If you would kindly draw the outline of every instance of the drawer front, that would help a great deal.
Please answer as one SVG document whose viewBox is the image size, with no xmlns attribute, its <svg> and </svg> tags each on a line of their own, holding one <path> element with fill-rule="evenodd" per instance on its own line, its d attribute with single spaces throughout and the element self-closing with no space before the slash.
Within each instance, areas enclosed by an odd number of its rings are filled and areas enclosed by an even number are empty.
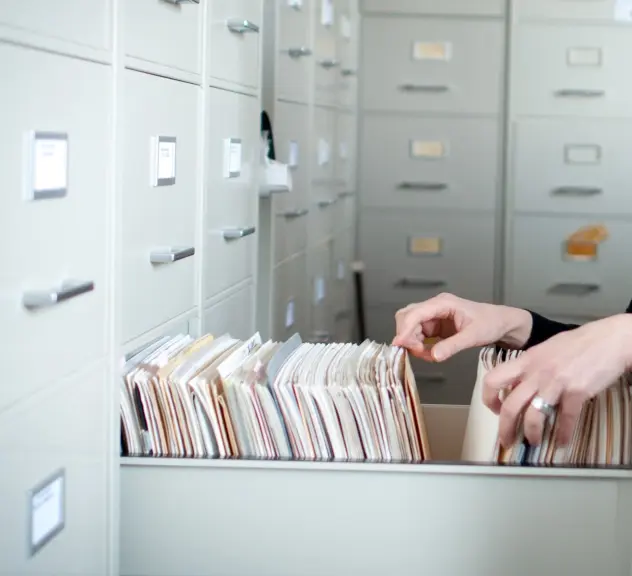
<svg viewBox="0 0 632 576">
<path fill-rule="evenodd" d="M 259 125 L 260 111 L 257 98 L 214 88 L 210 93 L 207 109 L 209 141 L 207 154 L 208 172 L 206 187 L 207 208 L 206 215 L 207 230 L 205 260 L 205 296 L 209 298 L 252 276 L 256 265 L 258 189 L 257 184 L 259 156 Z"/>
<path fill-rule="evenodd" d="M 340 205 L 341 199 L 337 196 L 335 186 L 313 186 L 311 191 L 312 193 L 312 198 L 308 220 L 308 241 L 309 245 L 313 246 L 322 242 L 331 237 L 334 233 L 337 215 Z"/>
<path fill-rule="evenodd" d="M 31 393 L 43 384 L 105 355 L 105 342 L 107 225 L 106 221 L 110 158 L 109 144 L 111 115 L 109 70 L 104 66 L 0 43 L 0 73 L 4 79 L 3 104 L 11 113 L 4 116 L 2 124 L 5 137 L 0 161 L 3 177 L 3 193 L 0 238 L 5 247 L 0 285 L 0 324 L 6 328 L 2 355 L 6 381 L 20 384 L 3 386 L 0 396 L 0 410 Z M 59 133 L 67 138 L 67 156 L 63 151 L 63 141 L 47 143 L 46 133 Z M 46 193 L 61 184 L 62 178 L 66 181 L 66 196 Z M 36 185 L 39 191 L 34 200 L 26 198 Z M 48 176 L 54 169 L 62 177 Z"/>
<path fill-rule="evenodd" d="M 204 8 L 202 1 L 198 4 L 190 2 L 177 4 L 164 0 L 137 0 L 126 3 L 123 12 L 125 20 L 125 35 L 123 39 L 126 55 L 148 63 L 160 64 L 174 69 L 199 74 L 201 70 L 201 38 Z"/>
<path fill-rule="evenodd" d="M 504 32 L 501 21 L 420 20 L 400 18 L 380 19 L 365 19 L 363 33 L 363 106 L 368 110 L 416 111 L 494 114 L 499 113 L 502 90 L 502 80 Z"/>
<path fill-rule="evenodd" d="M 355 228 L 356 218 L 356 196 L 355 192 L 345 190 L 340 187 L 338 194 L 338 200 L 335 211 L 334 218 L 334 234 L 338 235 L 340 233 L 350 228 Z"/>
<path fill-rule="evenodd" d="M 0 14 L 0 24 L 21 32 L 25 32 L 47 38 L 53 38 L 71 43 L 78 46 L 82 46 L 104 51 L 112 48 L 111 38 L 112 0 L 64 0 L 63 4 L 56 2 L 43 2 L 39 0 L 3 0 L 2 10 Z"/>
<path fill-rule="evenodd" d="M 260 29 L 262 22 L 262 0 L 213 0 L 210 4 L 210 26 L 208 48 L 209 68 L 211 77 L 253 89 L 259 88 L 260 82 Z"/>
<path fill-rule="evenodd" d="M 358 106 L 358 86 L 357 73 L 353 71 L 353 75 L 347 76 L 341 75 L 337 87 L 338 96 L 337 97 L 338 106 L 344 109 L 351 110 L 356 110 Z"/>
<path fill-rule="evenodd" d="M 307 334 L 307 312 L 308 302 L 307 261 L 305 253 L 286 261 L 278 266 L 274 272 L 274 319 L 273 338 L 278 341 L 285 341 L 295 333 Z"/>
<path fill-rule="evenodd" d="M 371 13 L 421 14 L 426 15 L 502 15 L 505 11 L 505 0 L 479 0 L 475 2 L 468 0 L 443 0 L 439 3 L 435 0 L 361 0 L 361 5 L 364 12 Z"/>
<path fill-rule="evenodd" d="M 514 66 L 516 71 L 513 89 L 517 114 L 530 115 L 624 117 L 629 114 L 629 104 L 632 99 L 632 78 L 620 72 L 628 66 L 627 55 L 632 52 L 632 39 L 626 27 L 573 26 L 563 27 L 544 24 L 520 26 L 516 32 Z"/>
<path fill-rule="evenodd" d="M 61 574 L 72 576 L 107 573 L 109 562 L 107 545 L 110 514 L 115 508 L 109 500 L 109 479 L 112 473 L 107 464 L 111 448 L 109 440 L 114 437 L 109 428 L 109 410 L 111 405 L 110 384 L 106 378 L 105 367 L 100 363 L 95 367 L 75 373 L 74 378 L 57 381 L 44 391 L 0 414 L 0 451 L 4 471 L 0 503 L 5 529 L 0 532 L 0 554 L 3 574 Z M 35 557 L 29 558 L 27 547 L 29 530 L 27 510 L 28 492 L 51 480 L 62 468 L 64 473 L 64 511 L 65 525 L 62 533 L 50 541 Z"/>
<path fill-rule="evenodd" d="M 515 207 L 518 211 L 587 214 L 619 214 L 632 212 L 632 192 L 627 184 L 629 176 L 629 159 L 628 150 L 632 149 L 632 123 L 619 120 L 586 120 L 582 119 L 552 120 L 519 121 L 516 128 L 514 179 Z"/>
<path fill-rule="evenodd" d="M 370 116 L 364 120 L 361 151 L 361 185 L 363 205 L 372 207 L 431 208 L 443 209 L 448 208 L 491 210 L 495 209 L 500 162 L 498 146 L 500 131 L 498 121 L 491 119 L 406 118 L 382 116 Z"/>
<path fill-rule="evenodd" d="M 218 302 L 214 303 L 206 308 L 203 315 L 203 332 L 218 336 L 228 333 L 233 337 L 245 340 L 251 337 L 255 331 L 254 320 L 254 287 L 250 283 Z"/>
<path fill-rule="evenodd" d="M 542 18 L 564 20 L 602 21 L 611 22 L 618 19 L 629 20 L 629 4 L 626 12 L 625 7 L 626 3 L 615 0 L 514 0 L 513 13 L 520 18 Z"/>
<path fill-rule="evenodd" d="M 508 281 L 507 294 L 509 304 L 547 313 L 573 317 L 602 316 L 623 312 L 630 300 L 632 293 L 632 279 L 626 266 L 632 229 L 632 223 L 583 217 L 572 218 L 536 216 L 516 216 L 513 225 L 513 246 L 507 272 Z M 599 247 L 596 260 L 590 261 L 572 261 L 564 257 L 564 243 L 566 238 L 581 227 L 595 223 L 606 225 L 610 237 Z"/>
<path fill-rule="evenodd" d="M 352 342 L 354 339 L 354 317 L 349 313 L 347 314 L 340 314 L 336 316 L 334 327 L 334 336 L 333 341 L 340 343 Z"/>
<path fill-rule="evenodd" d="M 314 39 L 314 64 L 315 68 L 314 81 L 315 100 L 317 104 L 328 105 L 335 105 L 337 77 L 340 69 L 340 63 L 337 53 L 337 31 L 338 6 L 331 0 L 318 0 L 316 5 Z M 326 5 L 334 5 L 331 11 L 327 10 Z"/>
<path fill-rule="evenodd" d="M 122 311 L 124 341 L 128 341 L 191 309 L 195 304 L 195 268 L 198 258 L 193 252 L 196 247 L 196 201 L 199 171 L 197 146 L 199 129 L 198 88 L 192 85 L 134 71 L 126 71 L 124 78 L 124 114 L 125 148 L 121 157 L 123 169 Z"/>
<path fill-rule="evenodd" d="M 357 126 L 357 118 L 354 114 L 348 113 L 338 113 L 336 119 L 336 146 L 334 151 L 335 165 L 334 169 L 335 173 L 335 179 L 341 182 L 346 190 L 355 190 L 356 186 L 356 148 Z"/>
<path fill-rule="evenodd" d="M 351 266 L 353 261 L 354 251 L 354 229 L 349 229 L 334 238 L 332 267 L 333 301 L 333 308 L 335 316 L 342 315 L 349 315 L 351 312 L 353 279 Z"/>
<path fill-rule="evenodd" d="M 310 249 L 308 256 L 308 270 L 309 286 L 306 292 L 308 296 L 308 309 L 310 313 L 310 320 L 306 336 L 307 340 L 322 334 L 332 338 L 333 320 L 332 272 L 333 246 L 331 240 Z"/>
<path fill-rule="evenodd" d="M 463 297 L 478 301 L 491 301 L 493 297 L 495 221 L 493 214 L 459 213 L 440 213 L 430 214 L 422 210 L 367 210 L 361 213 L 359 221 L 359 247 L 361 259 L 365 263 L 364 284 L 365 298 L 368 305 L 399 304 L 422 301 L 442 292 L 451 292 Z"/>
<path fill-rule="evenodd" d="M 314 119 L 311 155 L 312 153 L 312 178 L 313 182 L 318 183 L 328 182 L 332 180 L 334 176 L 335 150 L 336 118 L 336 111 L 332 108 L 319 107 L 317 106 L 313 108 Z"/>
<path fill-rule="evenodd" d="M 443 404 L 470 405 L 472 393 L 476 381 L 479 349 L 473 349 L 462 352 L 444 363 L 432 363 L 411 357 L 411 361 L 417 386 L 422 404 Z M 367 337 L 378 342 L 390 344 L 396 335 L 395 314 L 398 308 L 386 306 L 368 307 L 365 314 L 366 320 Z"/>
</svg>

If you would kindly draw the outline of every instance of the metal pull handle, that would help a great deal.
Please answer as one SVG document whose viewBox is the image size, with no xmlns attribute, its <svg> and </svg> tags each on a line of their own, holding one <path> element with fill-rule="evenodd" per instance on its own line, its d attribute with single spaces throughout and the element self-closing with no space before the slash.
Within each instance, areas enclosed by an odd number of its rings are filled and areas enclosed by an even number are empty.
<svg viewBox="0 0 632 576">
<path fill-rule="evenodd" d="M 319 65 L 324 68 L 328 70 L 338 66 L 339 62 L 337 60 L 333 59 L 326 59 L 318 62 Z"/>
<path fill-rule="evenodd" d="M 558 283 L 550 287 L 548 291 L 550 294 L 564 296 L 578 296 L 576 297 L 586 296 L 598 292 L 600 289 L 600 285 L 593 283 L 585 283 L 578 282 L 574 283 Z"/>
<path fill-rule="evenodd" d="M 150 253 L 150 260 L 151 264 L 164 264 L 171 263 L 191 257 L 195 254 L 195 247 L 186 247 L 184 248 L 171 248 L 163 250 L 155 250 Z"/>
<path fill-rule="evenodd" d="M 90 292 L 94 290 L 94 282 L 89 281 L 85 282 L 65 281 L 60 287 L 46 291 L 31 291 L 23 294 L 22 303 L 24 307 L 29 310 L 34 310 L 52 306 Z"/>
<path fill-rule="evenodd" d="M 236 33 L 242 34 L 250 32 L 255 33 L 259 33 L 260 29 L 259 26 L 246 19 L 232 19 L 227 21 L 226 25 L 231 32 Z"/>
<path fill-rule="evenodd" d="M 294 219 L 299 218 L 305 216 L 309 213 L 309 209 L 298 209 L 296 210 L 288 211 L 281 214 L 281 216 L 287 219 Z"/>
<path fill-rule="evenodd" d="M 318 201 L 317 204 L 319 208 L 326 208 L 331 206 L 337 203 L 338 199 L 337 196 L 336 198 L 323 200 Z"/>
<path fill-rule="evenodd" d="M 444 374 L 438 373 L 434 374 L 429 374 L 415 375 L 416 383 L 424 383 L 428 385 L 441 385 L 446 383 L 447 379 Z"/>
<path fill-rule="evenodd" d="M 290 57 L 294 58 L 298 58 L 312 55 L 312 50 L 306 47 L 302 46 L 303 47 L 299 47 L 289 48 L 287 51 Z"/>
<path fill-rule="evenodd" d="M 411 278 L 401 278 L 396 282 L 395 286 L 402 288 L 436 289 L 443 288 L 448 284 L 442 280 L 430 280 Z"/>
<path fill-rule="evenodd" d="M 399 86 L 401 90 L 407 92 L 417 92 L 440 93 L 444 93 L 449 91 L 449 86 L 445 85 L 425 85 L 407 84 L 403 84 Z"/>
<path fill-rule="evenodd" d="M 354 196 L 354 192 L 350 191 L 343 191 L 338 193 L 338 198 L 341 199 L 342 199 Z"/>
<path fill-rule="evenodd" d="M 227 229 L 222 231 L 223 238 L 226 240 L 235 240 L 247 237 L 255 233 L 256 227 L 252 226 L 252 227 L 237 228 L 231 229 Z"/>
<path fill-rule="evenodd" d="M 339 312 L 335 315 L 335 319 L 336 321 L 350 319 L 351 315 L 350 311 L 346 310 L 344 310 Z"/>
<path fill-rule="evenodd" d="M 595 98 L 602 97 L 606 94 L 604 90 L 578 89 L 562 89 L 555 92 L 555 95 L 559 97 L 567 97 L 590 98 Z"/>
<path fill-rule="evenodd" d="M 356 71 L 352 69 L 342 69 L 341 71 L 341 75 L 344 77 L 356 76 Z"/>
<path fill-rule="evenodd" d="M 430 191 L 440 191 L 448 189 L 448 184 L 440 182 L 403 182 L 398 185 L 398 189 L 405 190 Z"/>
<path fill-rule="evenodd" d="M 551 194 L 557 196 L 589 197 L 601 194 L 604 191 L 600 188 L 596 187 L 567 186 L 562 186 L 564 187 L 559 187 L 552 190 Z"/>
<path fill-rule="evenodd" d="M 164 0 L 165 2 L 170 3 L 177 5 L 181 4 L 190 3 L 199 4 L 200 0 Z"/>
</svg>

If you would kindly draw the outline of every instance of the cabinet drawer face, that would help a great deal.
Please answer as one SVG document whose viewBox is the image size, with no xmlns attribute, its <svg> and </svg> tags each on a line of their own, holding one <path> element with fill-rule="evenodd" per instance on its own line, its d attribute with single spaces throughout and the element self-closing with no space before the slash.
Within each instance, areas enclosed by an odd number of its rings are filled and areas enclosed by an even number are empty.
<svg viewBox="0 0 632 576">
<path fill-rule="evenodd" d="M 352 303 L 353 273 L 351 267 L 353 261 L 354 251 L 354 229 L 348 229 L 334 237 L 332 268 L 333 304 L 335 315 L 349 315 L 352 310 Z"/>
<path fill-rule="evenodd" d="M 499 112 L 502 92 L 503 44 L 503 24 L 499 21 L 421 20 L 401 18 L 378 19 L 368 18 L 364 21 L 363 38 L 363 105 L 366 110 L 385 110 L 495 114 Z"/>
<path fill-rule="evenodd" d="M 165 0 L 137 0 L 126 3 L 123 12 L 125 20 L 124 37 L 125 54 L 142 62 L 135 64 L 141 67 L 143 62 L 163 65 L 173 69 L 199 74 L 201 70 L 202 38 L 201 34 L 203 21 L 204 0 L 199 3 L 186 2 L 178 4 Z"/>
<path fill-rule="evenodd" d="M 215 303 L 206 308 L 203 315 L 203 332 L 219 336 L 228 333 L 233 337 L 245 340 L 251 337 L 254 332 L 254 286 L 249 283 L 238 291 Z"/>
<path fill-rule="evenodd" d="M 476 2 L 469 0 L 443 0 L 439 3 L 435 0 L 362 0 L 361 5 L 364 12 L 371 13 L 390 13 L 436 15 L 502 15 L 505 11 L 505 0 L 480 0 Z"/>
<path fill-rule="evenodd" d="M 310 24 L 311 20 L 310 16 L 315 4 L 318 4 L 317 0 L 302 0 L 302 2 L 293 4 L 287 0 L 276 0 L 277 8 L 277 24 L 278 28 L 277 37 L 277 41 L 282 49 L 307 47 L 310 40 Z"/>
<path fill-rule="evenodd" d="M 0 73 L 3 79 L 3 104 L 8 112 L 1 121 L 4 138 L 0 163 L 3 179 L 0 239 L 5 247 L 0 285 L 0 324 L 6 328 L 2 355 L 6 381 L 20 384 L 4 386 L 0 395 L 0 414 L 5 406 L 31 393 L 46 382 L 73 371 L 105 354 L 105 319 L 107 296 L 107 198 L 110 180 L 110 71 L 104 66 L 0 43 Z"/>
<path fill-rule="evenodd" d="M 425 300 L 442 292 L 451 292 L 459 296 L 478 301 L 491 301 L 493 297 L 495 224 L 493 215 L 472 213 L 440 214 L 429 214 L 422 210 L 404 210 L 366 209 L 359 216 L 359 248 L 361 260 L 365 263 L 364 284 L 365 297 L 368 305 L 380 305 L 387 304 L 400 305 Z"/>
<path fill-rule="evenodd" d="M 99 362 L 88 370 L 79 370 L 72 378 L 49 382 L 48 388 L 1 413 L 0 420 L 0 448 L 3 470 L 11 470 L 3 476 L 0 503 L 3 519 L 11 528 L 0 532 L 0 550 L 3 570 L 8 574 L 36 574 L 53 573 L 74 576 L 106 573 L 109 562 L 107 544 L 107 528 L 110 506 L 108 481 L 112 473 L 107 464 L 113 435 L 109 429 L 111 400 L 110 387 L 103 364 Z M 30 559 L 26 552 L 29 530 L 27 511 L 30 507 L 29 490 L 38 490 L 55 481 L 63 469 L 63 475 L 65 524 L 62 532 Z"/>
<path fill-rule="evenodd" d="M 340 188 L 338 195 L 338 201 L 335 209 L 334 222 L 334 234 L 338 235 L 340 233 L 350 228 L 355 228 L 356 218 L 356 193 L 345 189 Z"/>
<path fill-rule="evenodd" d="M 341 199 L 337 195 L 335 186 L 330 185 L 328 186 L 313 186 L 311 190 L 312 196 L 309 215 L 308 216 L 308 242 L 311 247 L 325 241 L 333 235 L 341 203 Z"/>
<path fill-rule="evenodd" d="M 208 132 L 210 136 L 206 156 L 208 171 L 205 194 L 207 199 L 206 217 L 205 294 L 208 299 L 252 276 L 256 262 L 258 190 L 258 183 L 260 107 L 256 98 L 214 88 L 210 93 L 208 105 Z"/>
<path fill-rule="evenodd" d="M 620 19 L 625 21 L 629 19 L 630 7 L 625 8 L 626 3 L 615 0 L 514 0 L 513 13 L 519 18 L 540 18 L 564 20 L 601 21 L 610 22 Z"/>
<path fill-rule="evenodd" d="M 313 182 L 320 183 L 331 181 L 334 175 L 335 151 L 336 111 L 332 108 L 319 107 L 317 106 L 313 108 L 314 120 L 314 124 L 312 140 L 312 178 Z"/>
<path fill-rule="evenodd" d="M 515 208 L 520 211 L 586 214 L 619 214 L 632 212 L 632 191 L 627 183 L 629 178 L 629 151 L 632 147 L 632 123 L 619 120 L 607 120 L 564 119 L 560 120 L 532 120 L 519 122 L 516 129 L 514 178 Z"/>
<path fill-rule="evenodd" d="M 308 256 L 308 271 L 309 285 L 306 291 L 308 298 L 308 309 L 310 313 L 310 321 L 307 335 L 308 339 L 319 335 L 316 333 L 326 333 L 327 337 L 331 338 L 333 318 L 332 275 L 333 246 L 331 240 L 310 249 Z"/>
<path fill-rule="evenodd" d="M 255 89 L 260 86 L 260 29 L 262 22 L 262 0 L 212 0 L 209 7 L 210 17 L 208 52 L 210 76 L 217 79 L 227 81 L 242 86 Z"/>
<path fill-rule="evenodd" d="M 0 26 L 4 25 L 14 30 L 36 35 L 40 37 L 55 38 L 82 47 L 87 47 L 103 51 L 111 50 L 111 38 L 112 0 L 65 0 L 61 2 L 50 2 L 38 0 L 3 0 L 0 16 Z"/>
<path fill-rule="evenodd" d="M 123 282 L 122 313 L 124 341 L 128 341 L 191 309 L 195 305 L 196 227 L 196 200 L 198 184 L 198 155 L 197 148 L 199 127 L 198 90 L 196 86 L 134 71 L 126 71 L 124 77 L 124 118 L 125 148 L 121 158 L 123 166 L 123 221 L 122 260 Z"/>
<path fill-rule="evenodd" d="M 305 253 L 286 261 L 278 266 L 274 272 L 274 332 L 273 337 L 278 341 L 285 341 L 295 333 L 305 333 L 307 325 L 307 308 L 309 295 L 307 277 L 307 261 Z"/>
<path fill-rule="evenodd" d="M 627 56 L 632 50 L 632 38 L 627 27 L 572 26 L 562 27 L 544 24 L 519 26 L 516 33 L 513 67 L 516 71 L 513 87 L 515 98 L 516 113 L 523 115 L 619 117 L 626 117 L 629 113 L 629 104 L 632 99 L 632 78 L 620 72 L 628 67 Z"/>
<path fill-rule="evenodd" d="M 507 273 L 509 285 L 507 292 L 509 304 L 562 316 L 578 317 L 601 316 L 623 312 L 632 296 L 632 279 L 626 265 L 632 231 L 632 223 L 583 217 L 574 218 L 526 216 L 515 217 L 513 227 L 513 245 Z M 604 224 L 610 233 L 608 239 L 598 247 L 596 258 L 592 260 L 572 260 L 565 256 L 565 240 L 581 227 L 595 224 Z"/>
<path fill-rule="evenodd" d="M 363 205 L 374 207 L 449 208 L 491 210 L 495 209 L 500 163 L 498 144 L 500 129 L 498 122 L 492 119 L 404 118 L 380 116 L 369 116 L 364 121 L 361 149 L 361 188 Z"/>
<path fill-rule="evenodd" d="M 357 123 L 357 118 L 354 114 L 342 112 L 337 114 L 336 123 L 336 144 L 334 152 L 335 163 L 335 180 L 341 183 L 346 190 L 355 190 L 356 186 L 355 180 Z"/>
<path fill-rule="evenodd" d="M 338 11 L 336 5 L 329 15 L 322 5 L 331 4 L 331 0 L 319 0 L 315 16 L 314 31 L 314 64 L 315 68 L 314 79 L 315 100 L 317 104 L 330 105 L 335 104 L 335 88 L 340 69 L 340 61 L 337 53 Z"/>
<path fill-rule="evenodd" d="M 448 404 L 469 405 L 477 375 L 479 348 L 465 351 L 442 363 L 432 363 L 410 356 L 417 386 L 422 404 Z M 367 337 L 381 343 L 390 344 L 396 334 L 395 315 L 398 307 L 380 306 L 378 307 L 369 307 L 366 312 Z"/>
</svg>

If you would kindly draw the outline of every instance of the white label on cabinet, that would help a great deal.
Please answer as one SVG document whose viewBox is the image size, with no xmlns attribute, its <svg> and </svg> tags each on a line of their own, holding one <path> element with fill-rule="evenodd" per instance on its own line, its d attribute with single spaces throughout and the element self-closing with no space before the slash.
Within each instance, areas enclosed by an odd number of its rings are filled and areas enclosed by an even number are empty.
<svg viewBox="0 0 632 576">
<path fill-rule="evenodd" d="M 29 171 L 26 188 L 26 197 L 30 200 L 34 200 L 63 197 L 67 194 L 68 182 L 68 134 L 45 132 L 31 132 L 29 140 L 30 149 L 27 153 L 30 161 Z"/>
<path fill-rule="evenodd" d="M 413 140 L 410 144 L 410 153 L 413 158 L 430 158 L 434 159 L 446 156 L 446 147 L 443 142 L 437 141 L 425 141 Z"/>
<path fill-rule="evenodd" d="M 567 62 L 569 66 L 576 67 L 599 67 L 602 63 L 602 52 L 601 48 L 593 47 L 576 47 L 567 49 Z"/>
<path fill-rule="evenodd" d="M 624 21 L 632 21 L 632 0 L 616 0 L 614 15 L 615 20 Z"/>
<path fill-rule="evenodd" d="M 452 45 L 448 42 L 436 42 L 418 41 L 413 43 L 413 60 L 428 60 L 449 61 L 452 57 Z"/>
<path fill-rule="evenodd" d="M 318 277 L 315 281 L 314 290 L 315 288 L 314 298 L 315 304 L 318 304 L 324 300 L 326 296 L 326 285 L 324 277 Z"/>
<path fill-rule="evenodd" d="M 285 327 L 287 330 L 294 325 L 295 321 L 295 303 L 293 299 L 288 301 L 286 308 Z"/>
<path fill-rule="evenodd" d="M 31 557 L 63 530 L 65 522 L 65 505 L 64 472 L 62 470 L 30 492 L 30 524 L 29 545 Z"/>
<path fill-rule="evenodd" d="M 342 14 L 340 21 L 340 33 L 343 39 L 350 39 L 352 35 L 351 22 L 350 18 L 346 15 Z"/>
<path fill-rule="evenodd" d="M 292 8 L 298 9 L 302 8 L 303 4 L 303 0 L 288 0 L 288 6 Z"/>
<path fill-rule="evenodd" d="M 565 162 L 568 164 L 599 164 L 601 159 L 601 147 L 597 145 L 581 144 L 574 145 L 565 145 Z"/>
<path fill-rule="evenodd" d="M 155 187 L 173 185 L 176 181 L 176 137 L 159 136 L 152 138 L 152 145 L 151 158 L 152 168 L 151 185 Z"/>
<path fill-rule="evenodd" d="M 242 165 L 242 144 L 241 139 L 229 138 L 224 140 L 224 178 L 235 178 L 240 177 Z"/>
<path fill-rule="evenodd" d="M 298 142 L 294 141 L 290 141 L 288 148 L 288 166 L 292 168 L 298 167 L 299 163 L 299 146 Z"/>
<path fill-rule="evenodd" d="M 331 26 L 334 22 L 334 9 L 333 0 L 321 0 L 321 24 L 325 26 Z"/>
<path fill-rule="evenodd" d="M 345 277 L 345 272 L 346 268 L 345 263 L 342 259 L 338 261 L 337 274 L 337 279 L 342 281 Z"/>
<path fill-rule="evenodd" d="M 348 158 L 348 147 L 346 142 L 340 142 L 339 145 L 339 155 L 340 159 L 345 160 Z"/>
<path fill-rule="evenodd" d="M 330 157 L 330 148 L 329 143 L 325 140 L 321 138 L 318 142 L 318 151 L 317 149 L 318 157 L 318 165 L 321 166 L 328 164 Z"/>
</svg>

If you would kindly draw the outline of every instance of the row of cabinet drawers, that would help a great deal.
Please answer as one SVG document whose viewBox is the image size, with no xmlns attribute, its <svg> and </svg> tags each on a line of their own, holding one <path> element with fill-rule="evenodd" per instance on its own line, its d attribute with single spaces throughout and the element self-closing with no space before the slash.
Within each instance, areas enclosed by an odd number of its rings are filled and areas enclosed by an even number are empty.
<svg viewBox="0 0 632 576">
<path fill-rule="evenodd" d="M 422 301 L 442 292 L 451 292 L 472 300 L 491 302 L 494 296 L 496 232 L 498 224 L 493 214 L 365 209 L 361 212 L 359 220 L 359 237 L 360 257 L 365 263 L 365 294 L 367 306 L 402 305 L 411 301 Z M 622 312 L 632 296 L 632 279 L 622 263 L 626 262 L 632 230 L 632 222 L 613 219 L 597 220 L 588 216 L 578 217 L 518 215 L 513 217 L 505 270 L 505 300 L 507 304 L 570 317 L 597 317 Z M 570 258 L 565 253 L 566 239 L 583 226 L 602 223 L 607 227 L 610 236 L 599 248 L 597 256 L 591 260 Z"/>
</svg>

